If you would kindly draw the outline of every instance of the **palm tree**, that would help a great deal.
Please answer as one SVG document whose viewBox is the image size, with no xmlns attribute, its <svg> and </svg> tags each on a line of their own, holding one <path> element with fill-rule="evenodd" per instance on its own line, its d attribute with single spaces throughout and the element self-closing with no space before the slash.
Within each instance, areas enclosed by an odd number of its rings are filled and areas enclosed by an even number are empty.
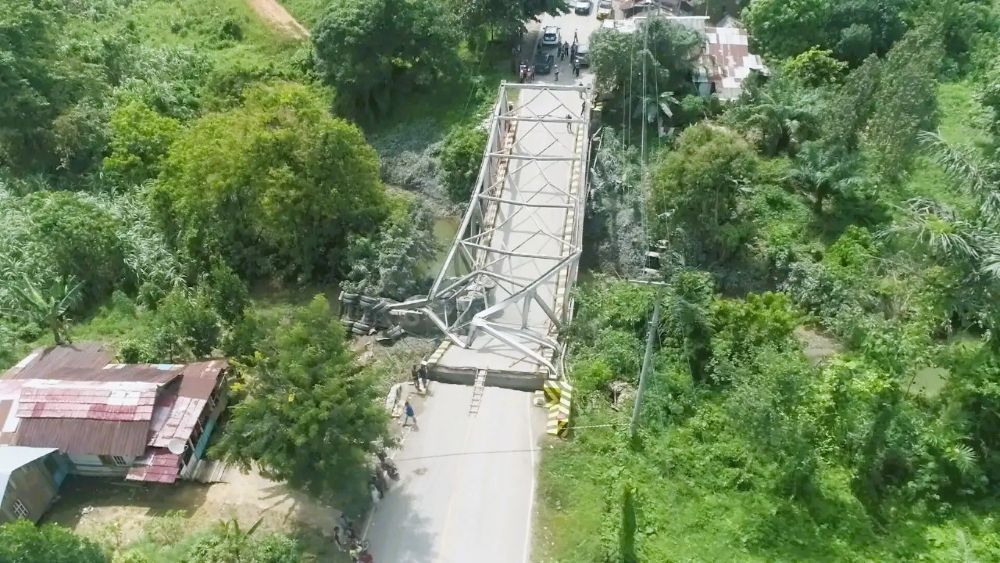
<svg viewBox="0 0 1000 563">
<path fill-rule="evenodd" d="M 796 156 L 792 177 L 802 190 L 813 196 L 813 212 L 818 215 L 822 214 L 824 200 L 832 195 L 846 192 L 860 183 L 860 179 L 852 173 L 859 168 L 857 155 L 850 154 L 840 146 L 825 146 L 818 142 L 810 142 L 803 144 L 800 152 Z"/>
<path fill-rule="evenodd" d="M 919 138 L 924 148 L 958 185 L 979 201 L 979 212 L 982 218 L 993 223 L 1000 221 L 1000 165 L 986 160 L 976 149 L 966 146 L 959 146 L 947 143 L 937 133 L 923 132 Z"/>
<path fill-rule="evenodd" d="M 954 213 L 949 214 L 953 219 L 952 224 L 967 232 L 966 240 L 972 245 L 971 251 L 963 248 L 958 248 L 967 258 L 977 260 L 977 269 L 994 281 L 1000 281 L 1000 165 L 987 160 L 973 147 L 950 145 L 936 133 L 924 132 L 919 136 L 923 146 L 959 187 L 978 200 L 978 215 L 970 221 L 960 221 Z"/>
<path fill-rule="evenodd" d="M 13 284 L 8 288 L 11 296 L 12 306 L 8 308 L 8 313 L 32 322 L 51 331 L 56 345 L 69 343 L 69 321 L 67 314 L 78 301 L 81 296 L 82 282 L 77 282 L 72 277 L 68 280 L 59 279 L 47 288 L 39 288 L 25 276 L 21 283 Z"/>
<path fill-rule="evenodd" d="M 641 120 L 644 125 L 656 123 L 658 134 L 661 138 L 670 132 L 664 128 L 664 121 L 673 118 L 673 113 L 671 106 L 679 103 L 672 92 L 662 92 L 658 94 L 642 95 L 637 97 L 635 103 L 633 114 L 636 118 Z"/>
<path fill-rule="evenodd" d="M 800 145 L 811 137 L 819 129 L 821 100 L 815 95 L 794 87 L 784 87 L 779 82 L 747 92 L 740 101 L 727 112 L 725 120 L 738 129 L 765 154 L 774 155 L 783 150 L 793 153 L 797 151 Z"/>
<path fill-rule="evenodd" d="M 913 241 L 936 259 L 962 263 L 972 263 L 980 258 L 980 242 L 989 237 L 973 224 L 961 219 L 953 209 L 936 201 L 919 198 L 908 201 L 904 217 L 884 233 L 890 235 L 906 235 L 912 237 Z"/>
</svg>

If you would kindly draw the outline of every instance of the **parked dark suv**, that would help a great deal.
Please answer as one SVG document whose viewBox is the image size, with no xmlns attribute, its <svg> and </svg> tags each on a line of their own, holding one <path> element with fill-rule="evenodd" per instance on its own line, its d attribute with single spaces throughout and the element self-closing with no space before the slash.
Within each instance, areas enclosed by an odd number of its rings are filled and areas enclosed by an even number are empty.
<svg viewBox="0 0 1000 563">
<path fill-rule="evenodd" d="M 535 54 L 534 65 L 534 70 L 536 75 L 540 75 L 549 74 L 552 70 L 554 62 L 554 54 L 543 52 L 539 52 Z"/>
</svg>

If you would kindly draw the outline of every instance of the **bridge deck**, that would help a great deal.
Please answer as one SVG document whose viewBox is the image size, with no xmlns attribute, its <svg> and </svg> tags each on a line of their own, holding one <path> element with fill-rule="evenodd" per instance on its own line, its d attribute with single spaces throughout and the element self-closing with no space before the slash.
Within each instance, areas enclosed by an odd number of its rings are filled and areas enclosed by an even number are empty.
<svg viewBox="0 0 1000 563">
<path fill-rule="evenodd" d="M 533 285 L 534 299 L 502 308 L 487 317 L 493 330 L 479 330 L 466 349 L 447 340 L 432 359 L 431 370 L 439 378 L 470 383 L 477 369 L 489 369 L 490 384 L 539 388 L 547 371 L 543 363 L 512 344 L 511 340 L 551 361 L 553 353 L 538 341 L 537 335 L 546 335 L 554 340 L 557 328 L 546 308 L 558 319 L 567 319 L 568 293 L 575 279 L 586 191 L 585 170 L 589 131 L 584 102 L 586 91 L 582 88 L 564 87 L 558 90 L 547 87 L 514 85 L 519 91 L 518 103 L 503 119 L 515 124 L 513 138 L 503 152 L 507 153 L 506 166 L 498 167 L 503 179 L 496 179 L 489 193 L 496 219 L 487 218 L 483 236 L 477 240 L 476 257 L 485 270 L 495 273 L 496 295 L 501 298 Z M 506 339 L 498 338 L 498 330 Z"/>
</svg>

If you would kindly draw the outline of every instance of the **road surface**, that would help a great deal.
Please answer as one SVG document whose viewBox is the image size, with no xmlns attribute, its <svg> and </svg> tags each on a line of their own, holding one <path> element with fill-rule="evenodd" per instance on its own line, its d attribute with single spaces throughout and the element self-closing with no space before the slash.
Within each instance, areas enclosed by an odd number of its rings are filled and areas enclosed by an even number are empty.
<svg viewBox="0 0 1000 563">
<path fill-rule="evenodd" d="M 539 441 L 544 433 L 545 410 L 531 405 L 531 393 L 489 387 L 485 389 L 479 413 L 474 416 L 468 414 L 473 387 L 432 382 L 430 397 L 413 401 L 420 430 L 405 430 L 402 449 L 394 457 L 401 476 L 376 507 L 367 535 L 371 542 L 371 552 L 376 563 L 509 563 L 529 561 L 535 475 L 539 458 Z"/>
<path fill-rule="evenodd" d="M 477 415 L 468 414 L 474 387 L 432 382 L 430 398 L 414 401 L 420 430 L 406 430 L 400 451 L 394 456 L 402 477 L 377 505 L 365 534 L 371 543 L 371 552 L 376 563 L 530 563 L 531 557 L 535 480 L 539 459 L 539 444 L 545 430 L 546 410 L 532 405 L 532 393 L 487 386 Z M 544 18 L 542 25 L 560 25 L 564 38 L 571 42 L 575 30 L 581 43 L 587 44 L 590 34 L 601 26 L 593 11 L 589 16 L 564 15 Z M 593 77 L 586 68 L 579 78 L 573 77 L 569 60 L 561 62 L 560 84 L 591 84 Z M 578 135 L 557 129 L 553 141 L 570 144 Z M 568 103 L 560 93 L 538 103 Z M 554 74 L 538 77 L 536 82 L 554 82 Z M 573 99 L 571 107 L 578 107 L 580 101 Z M 568 176 L 568 171 L 553 176 Z"/>
</svg>

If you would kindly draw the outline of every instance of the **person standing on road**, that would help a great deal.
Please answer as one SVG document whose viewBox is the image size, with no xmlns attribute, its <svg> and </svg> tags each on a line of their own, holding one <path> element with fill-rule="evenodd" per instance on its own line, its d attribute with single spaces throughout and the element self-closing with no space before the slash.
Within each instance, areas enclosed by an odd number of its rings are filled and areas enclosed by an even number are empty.
<svg viewBox="0 0 1000 563">
<path fill-rule="evenodd" d="M 577 44 L 578 40 L 578 37 L 577 30 L 574 30 L 573 41 L 574 44 Z"/>
<path fill-rule="evenodd" d="M 418 375 L 421 389 L 425 394 L 428 390 L 428 368 L 427 361 L 423 360 L 420 365 L 418 369 Z"/>
<path fill-rule="evenodd" d="M 411 404 L 407 400 L 404 405 L 404 411 L 405 415 L 403 423 L 403 426 L 406 426 L 408 420 L 412 418 L 413 422 L 413 427 L 418 430 L 418 424 L 417 420 L 415 416 L 415 412 Z"/>
<path fill-rule="evenodd" d="M 567 124 L 567 129 L 568 133 L 572 134 L 573 133 L 572 124 L 572 118 L 571 114 L 567 114 L 566 116 Z"/>
<path fill-rule="evenodd" d="M 563 52 L 568 54 L 570 46 L 569 43 L 564 41 L 562 45 L 560 47 Z"/>
<path fill-rule="evenodd" d="M 580 66 L 578 61 L 574 60 L 572 64 L 572 68 L 573 74 L 574 76 L 578 77 L 580 72 Z"/>
<path fill-rule="evenodd" d="M 554 79 L 557 83 L 559 80 L 559 76 L 560 70 L 558 65 L 556 65 L 554 69 Z"/>
</svg>

